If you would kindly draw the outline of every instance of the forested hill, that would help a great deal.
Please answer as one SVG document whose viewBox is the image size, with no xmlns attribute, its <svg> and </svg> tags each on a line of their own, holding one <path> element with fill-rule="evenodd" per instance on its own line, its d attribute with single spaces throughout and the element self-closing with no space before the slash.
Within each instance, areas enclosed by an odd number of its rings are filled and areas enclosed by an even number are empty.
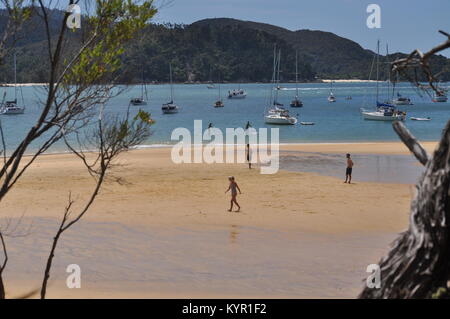
<svg viewBox="0 0 450 319">
<path fill-rule="evenodd" d="M 138 83 L 144 73 L 146 81 L 168 82 L 168 63 L 172 63 L 175 81 L 179 82 L 194 81 L 269 81 L 272 73 L 273 52 L 274 44 L 281 50 L 281 77 L 283 81 L 295 80 L 295 51 L 299 53 L 299 78 L 304 81 L 312 81 L 318 78 L 348 79 L 353 78 L 367 79 L 374 53 L 349 40 L 328 32 L 305 30 L 293 31 L 267 24 L 225 18 L 201 20 L 190 25 L 150 24 L 141 35 L 127 46 L 123 59 L 123 66 L 118 75 L 121 83 Z M 47 78 L 46 74 L 48 67 L 46 56 L 45 29 L 40 20 L 36 17 L 25 28 L 16 49 L 18 62 L 18 78 L 20 82 L 45 82 Z M 13 78 L 12 58 L 8 57 L 0 68 L 0 82 L 10 82 Z M 450 80 L 450 60 L 438 55 L 434 60 L 436 70 L 447 68 L 441 80 Z M 61 23 L 62 12 L 53 10 L 51 16 L 50 28 L 55 33 Z M 71 46 L 76 47 L 78 37 L 74 33 Z M 0 29 L 4 24 L 4 18 L 0 9 Z M 398 52 L 395 57 L 402 56 Z"/>
</svg>

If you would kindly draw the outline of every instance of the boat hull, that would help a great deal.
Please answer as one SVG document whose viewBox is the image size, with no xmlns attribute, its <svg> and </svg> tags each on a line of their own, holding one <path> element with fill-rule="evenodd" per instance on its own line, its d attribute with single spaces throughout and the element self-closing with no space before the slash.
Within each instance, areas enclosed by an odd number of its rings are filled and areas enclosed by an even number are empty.
<svg viewBox="0 0 450 319">
<path fill-rule="evenodd" d="M 5 110 L 1 111 L 0 115 L 15 115 L 24 114 L 24 109 L 20 109 L 22 110 Z"/>
<path fill-rule="evenodd" d="M 292 107 L 303 107 L 303 103 L 300 101 L 292 101 L 290 105 Z"/>
<path fill-rule="evenodd" d="M 147 102 L 143 101 L 144 102 L 129 102 L 134 106 L 142 106 L 147 105 Z"/>
<path fill-rule="evenodd" d="M 269 116 L 265 116 L 265 122 L 266 124 L 283 125 L 294 125 L 297 123 L 297 119 L 292 117 L 283 117 L 271 115 L 267 115 Z"/>
<path fill-rule="evenodd" d="M 178 113 L 179 109 L 178 106 L 171 104 L 166 104 L 162 106 L 162 110 L 163 114 L 173 114 Z"/>
<path fill-rule="evenodd" d="M 448 98 L 446 97 L 434 97 L 432 101 L 436 103 L 443 103 L 448 101 Z"/>
<path fill-rule="evenodd" d="M 247 95 L 246 94 L 242 94 L 240 95 L 229 95 L 228 98 L 231 99 L 245 99 Z"/>
<path fill-rule="evenodd" d="M 379 112 L 362 112 L 362 117 L 363 115 L 364 120 L 381 121 L 402 121 L 406 118 L 405 117 L 404 115 L 398 115 L 386 116 Z"/>
<path fill-rule="evenodd" d="M 402 106 L 409 105 L 413 105 L 413 103 L 409 100 L 393 100 L 392 103 L 397 106 L 401 105 Z"/>
</svg>

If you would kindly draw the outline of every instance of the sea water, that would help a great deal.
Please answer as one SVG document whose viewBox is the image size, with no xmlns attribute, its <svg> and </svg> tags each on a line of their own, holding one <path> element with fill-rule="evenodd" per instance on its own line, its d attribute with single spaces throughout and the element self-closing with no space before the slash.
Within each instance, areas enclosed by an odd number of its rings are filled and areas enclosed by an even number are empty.
<svg viewBox="0 0 450 319">
<path fill-rule="evenodd" d="M 290 108 L 289 104 L 296 94 L 294 83 L 280 85 L 285 89 L 274 92 L 269 84 L 240 84 L 241 88 L 247 91 L 247 98 L 240 100 L 226 99 L 228 90 L 238 88 L 238 84 L 221 84 L 221 96 L 225 104 L 224 108 L 213 108 L 214 103 L 219 97 L 219 91 L 216 84 L 216 89 L 208 89 L 205 84 L 174 84 L 174 101 L 181 108 L 178 114 L 163 115 L 160 106 L 170 100 L 170 85 L 147 85 L 149 100 L 147 106 L 131 106 L 131 115 L 135 114 L 140 108 L 151 113 L 152 117 L 156 122 L 152 128 L 152 136 L 142 144 L 149 146 L 170 145 L 177 141 L 171 141 L 171 132 L 178 127 L 193 129 L 194 120 L 203 120 L 204 130 L 210 124 L 219 129 L 244 127 L 248 121 L 254 128 L 267 127 L 275 127 L 264 123 L 264 112 L 268 106 L 270 93 L 278 93 L 278 102 L 283 103 L 295 117 L 298 113 L 299 121 L 314 122 L 314 126 L 279 126 L 281 143 L 353 142 L 372 141 L 395 141 L 399 140 L 392 128 L 392 123 L 388 122 L 363 120 L 360 113 L 360 108 L 375 108 L 375 83 L 356 82 L 358 83 L 336 83 L 332 86 L 338 102 L 330 104 L 327 100 L 330 90 L 329 83 L 317 83 L 299 84 L 299 95 L 304 104 L 303 108 Z M 433 103 L 427 94 L 419 95 L 419 91 L 407 83 L 397 85 L 401 94 L 412 99 L 414 106 L 402 106 L 398 108 L 407 112 L 406 124 L 412 133 L 422 141 L 439 139 L 443 129 L 450 116 L 450 103 Z M 0 116 L 8 150 L 13 149 L 35 123 L 42 108 L 42 101 L 46 99 L 43 87 L 32 86 L 19 88 L 19 103 L 22 104 L 22 94 L 27 111 L 22 115 Z M 131 98 L 140 96 L 141 86 L 118 87 L 125 90 L 122 94 L 111 99 L 106 105 L 105 112 L 111 114 L 126 114 Z M 13 99 L 14 87 L 0 88 L 0 93 L 6 92 L 6 99 Z M 65 151 L 65 145 L 61 142 L 54 145 L 49 152 Z M 386 84 L 382 82 L 380 100 L 384 101 L 388 96 Z M 432 117 L 428 122 L 411 121 L 409 117 Z M 39 143 L 34 143 L 31 148 L 36 148 Z M 352 100 L 347 100 L 346 96 L 351 96 Z"/>
</svg>

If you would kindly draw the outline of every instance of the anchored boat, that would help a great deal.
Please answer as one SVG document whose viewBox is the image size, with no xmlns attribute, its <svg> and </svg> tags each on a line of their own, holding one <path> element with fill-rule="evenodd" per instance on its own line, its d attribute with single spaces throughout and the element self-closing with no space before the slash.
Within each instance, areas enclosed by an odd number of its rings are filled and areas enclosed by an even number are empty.
<svg viewBox="0 0 450 319">
<path fill-rule="evenodd" d="M 170 86 L 171 98 L 170 102 L 166 103 L 162 105 L 162 110 L 163 114 L 173 114 L 178 113 L 179 109 L 179 107 L 174 103 L 173 94 L 173 86 L 172 73 L 172 69 L 171 64 L 169 64 L 170 80 Z"/>
</svg>

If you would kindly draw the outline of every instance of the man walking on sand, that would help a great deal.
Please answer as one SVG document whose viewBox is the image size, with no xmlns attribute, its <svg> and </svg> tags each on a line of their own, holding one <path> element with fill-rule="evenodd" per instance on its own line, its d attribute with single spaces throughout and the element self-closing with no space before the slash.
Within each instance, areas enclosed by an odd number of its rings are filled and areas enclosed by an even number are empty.
<svg viewBox="0 0 450 319">
<path fill-rule="evenodd" d="M 352 174 L 352 170 L 354 163 L 351 158 L 351 156 L 350 154 L 346 154 L 347 160 L 346 177 L 346 179 L 344 183 L 347 183 L 351 184 Z"/>
</svg>

